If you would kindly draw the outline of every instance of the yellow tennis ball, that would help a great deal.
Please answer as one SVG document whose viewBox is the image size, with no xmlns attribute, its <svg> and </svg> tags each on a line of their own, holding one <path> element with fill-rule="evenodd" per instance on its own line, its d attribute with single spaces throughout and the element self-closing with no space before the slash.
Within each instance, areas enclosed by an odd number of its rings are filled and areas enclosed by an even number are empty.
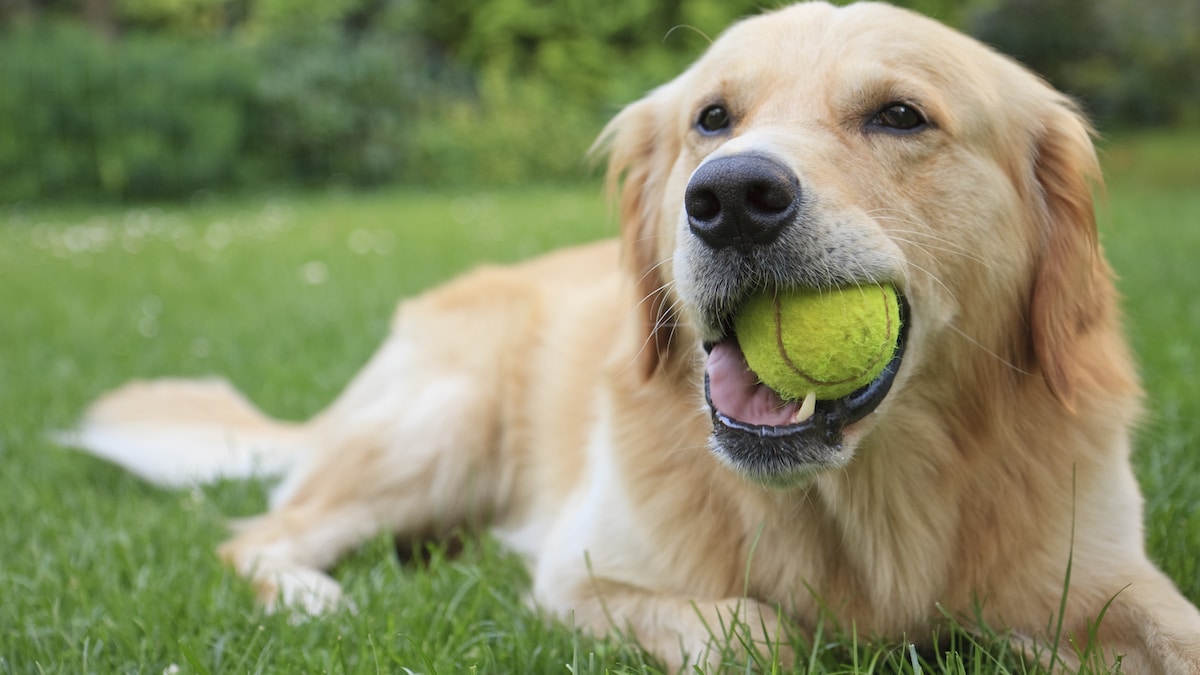
<svg viewBox="0 0 1200 675">
<path fill-rule="evenodd" d="M 891 360 L 896 349 L 900 326 L 899 301 L 894 287 L 889 284 L 826 289 L 783 290 L 763 294 L 750 299 L 733 320 L 737 338 L 748 364 L 759 380 L 787 400 L 802 400 L 811 392 L 817 400 L 831 400 L 844 397 L 878 377 Z"/>
</svg>

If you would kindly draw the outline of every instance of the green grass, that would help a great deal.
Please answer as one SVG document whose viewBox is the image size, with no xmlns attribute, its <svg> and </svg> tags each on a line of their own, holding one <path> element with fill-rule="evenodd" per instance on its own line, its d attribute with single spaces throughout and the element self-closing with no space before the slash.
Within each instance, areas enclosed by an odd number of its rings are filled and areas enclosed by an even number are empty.
<svg viewBox="0 0 1200 675">
<path fill-rule="evenodd" d="M 43 432 L 70 425 L 89 398 L 133 376 L 224 374 L 272 415 L 303 419 L 331 400 L 382 339 L 395 300 L 485 260 L 511 261 L 564 244 L 611 235 L 616 229 L 598 185 L 568 189 L 434 194 L 403 191 L 211 200 L 163 208 L 10 208 L 0 213 L 0 545 L 0 673 L 179 673 L 572 672 L 656 672 L 639 651 L 617 641 L 596 642 L 544 622 L 521 603 L 529 584 L 521 565 L 489 539 L 471 540 L 453 560 L 434 544 L 429 560 L 400 563 L 382 535 L 341 564 L 335 573 L 359 610 L 296 625 L 255 609 L 248 587 L 220 566 L 212 550 L 224 536 L 226 519 L 261 511 L 266 500 L 262 485 L 231 482 L 193 491 L 159 491 L 98 460 L 54 446 Z M 1130 137 L 1106 149 L 1111 189 L 1101 216 L 1104 242 L 1122 280 L 1131 337 L 1143 363 L 1150 404 L 1136 459 L 1147 492 L 1147 534 L 1152 554 L 1192 600 L 1200 600 L 1200 382 L 1200 273 L 1193 259 L 1200 248 L 1200 135 Z M 952 652 L 917 652 L 902 644 L 865 643 L 828 628 L 813 641 L 811 673 L 915 672 L 938 673 L 1022 672 L 1022 666 L 995 639 L 976 649 L 964 633 L 951 635 Z"/>
<path fill-rule="evenodd" d="M 1135 461 L 1146 498 L 1146 530 L 1149 552 L 1193 602 L 1200 601 L 1200 266 L 1196 263 L 1200 248 L 1200 133 L 1182 135 L 1161 133 L 1115 143 L 1102 154 L 1108 171 L 1109 193 L 1106 205 L 1100 208 L 1102 234 L 1107 253 L 1120 278 L 1128 331 L 1141 365 L 1148 397 L 1146 418 L 1140 434 Z"/>
</svg>

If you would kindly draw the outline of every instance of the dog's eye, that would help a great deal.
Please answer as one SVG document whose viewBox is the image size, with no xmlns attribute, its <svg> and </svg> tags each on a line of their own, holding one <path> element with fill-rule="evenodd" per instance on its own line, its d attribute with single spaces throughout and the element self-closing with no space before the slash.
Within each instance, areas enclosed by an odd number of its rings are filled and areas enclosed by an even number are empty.
<svg viewBox="0 0 1200 675">
<path fill-rule="evenodd" d="M 918 131 L 926 126 L 927 122 L 919 110 L 907 103 L 890 103 L 877 113 L 871 121 L 871 125 L 890 131 L 903 133 Z"/>
<path fill-rule="evenodd" d="M 730 121 L 730 117 L 726 108 L 720 105 L 710 105 L 702 110 L 699 115 L 696 124 L 701 131 L 706 134 L 715 134 L 729 127 Z"/>
</svg>

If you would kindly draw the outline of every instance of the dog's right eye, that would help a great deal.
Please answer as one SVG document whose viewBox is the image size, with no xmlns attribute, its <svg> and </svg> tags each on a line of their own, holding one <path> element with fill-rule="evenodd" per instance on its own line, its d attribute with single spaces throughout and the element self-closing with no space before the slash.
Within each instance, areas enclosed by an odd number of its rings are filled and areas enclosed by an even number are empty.
<svg viewBox="0 0 1200 675">
<path fill-rule="evenodd" d="M 920 111 L 914 106 L 900 102 L 892 102 L 876 113 L 869 123 L 872 126 L 890 133 L 903 135 L 920 131 L 929 124 Z"/>
<path fill-rule="evenodd" d="M 730 117 L 726 108 L 720 105 L 710 105 L 702 110 L 697 119 L 696 126 L 702 133 L 709 134 L 715 134 L 727 128 L 730 123 Z"/>
</svg>

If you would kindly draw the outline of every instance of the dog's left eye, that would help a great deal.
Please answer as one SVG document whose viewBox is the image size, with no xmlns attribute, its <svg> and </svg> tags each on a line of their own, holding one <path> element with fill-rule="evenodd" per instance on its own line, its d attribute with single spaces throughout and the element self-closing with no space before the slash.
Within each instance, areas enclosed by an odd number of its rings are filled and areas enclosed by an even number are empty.
<svg viewBox="0 0 1200 675">
<path fill-rule="evenodd" d="M 927 125 L 927 121 L 918 109 L 905 103 L 894 102 L 887 105 L 872 118 L 870 125 L 894 132 L 913 132 L 918 131 Z"/>
<path fill-rule="evenodd" d="M 709 105 L 700 112 L 695 125 L 705 134 L 715 134 L 729 127 L 730 123 L 730 117 L 726 107 L 719 105 Z"/>
</svg>

